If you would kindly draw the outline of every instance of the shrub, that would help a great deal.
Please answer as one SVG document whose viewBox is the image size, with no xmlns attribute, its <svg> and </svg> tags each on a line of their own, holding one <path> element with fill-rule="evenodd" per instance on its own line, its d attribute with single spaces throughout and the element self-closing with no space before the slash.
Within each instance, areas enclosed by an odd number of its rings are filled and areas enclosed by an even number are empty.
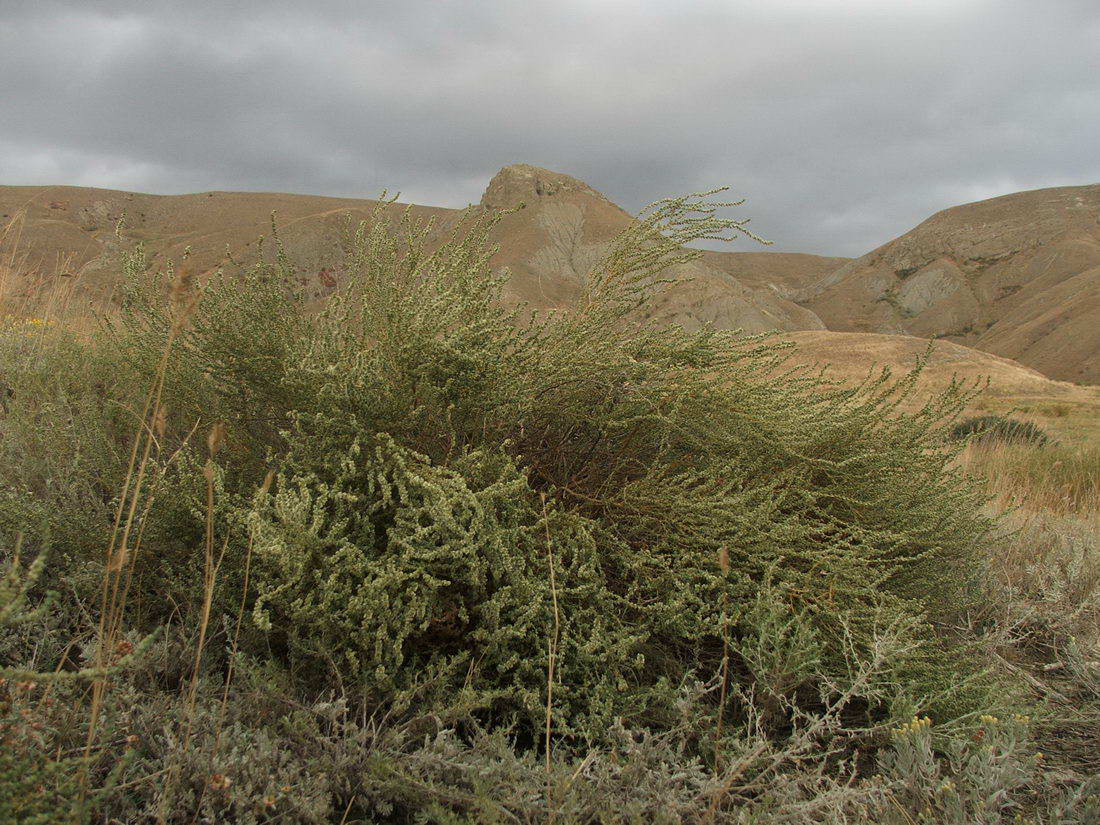
<svg viewBox="0 0 1100 825">
<path fill-rule="evenodd" d="M 957 423 L 951 430 L 951 438 L 980 440 L 995 439 L 1011 442 L 1026 443 L 1037 445 L 1044 445 L 1050 443 L 1050 438 L 1042 429 L 1033 423 L 1009 418 L 994 414 L 967 418 Z"/>
<path fill-rule="evenodd" d="M 545 714 L 548 647 L 555 657 L 554 724 L 561 733 L 601 737 L 615 718 L 660 729 L 675 717 L 675 694 L 684 680 L 711 678 L 730 649 L 733 677 L 751 684 L 756 664 L 736 652 L 762 584 L 820 645 L 820 673 L 840 677 L 846 667 L 840 625 L 851 627 L 851 644 L 866 644 L 874 616 L 910 620 L 920 643 L 896 663 L 901 694 L 919 684 L 922 701 L 955 688 L 969 665 L 942 672 L 942 640 L 933 629 L 967 606 L 988 521 L 979 512 L 981 496 L 950 464 L 942 433 L 968 396 L 957 384 L 915 414 L 898 411 L 917 378 L 880 376 L 856 388 L 834 388 L 816 374 L 789 370 L 775 378 L 786 349 L 762 337 L 658 325 L 642 312 L 670 266 L 691 256 L 682 244 L 740 228 L 699 198 L 661 202 L 623 235 L 588 279 L 577 309 L 523 319 L 501 301 L 505 275 L 491 271 L 486 241 L 495 219 L 468 216 L 441 245 L 429 248 L 432 229 L 405 218 L 395 228 L 382 213 L 351 237 L 339 290 L 315 313 L 299 312 L 290 258 L 277 243 L 276 261 L 217 275 L 204 285 L 166 369 L 166 454 L 201 422 L 225 421 L 230 439 L 219 468 L 219 503 L 230 568 L 255 551 L 257 597 L 251 613 L 275 646 L 319 678 L 325 670 L 389 700 L 430 681 L 440 703 L 482 708 L 483 720 L 522 720 L 533 732 Z M 136 262 L 114 347 L 150 382 L 174 314 L 163 283 L 148 278 Z M 265 464 L 278 470 L 273 489 L 252 498 Z"/>
<path fill-rule="evenodd" d="M 0 327 L 0 378 L 13 393 L 4 410 L 0 410 L 0 530 L 12 535 L 21 532 L 36 533 L 46 528 L 51 534 L 53 555 L 60 560 L 102 543 L 104 525 L 109 523 L 113 503 L 125 472 L 125 460 L 136 414 L 129 409 L 135 394 L 134 374 L 109 350 L 56 324 Z"/>
<path fill-rule="evenodd" d="M 48 693 L 56 683 L 90 679 L 108 673 L 91 669 L 40 671 L 22 667 L 4 667 L 0 658 L 0 821 L 42 825 L 83 822 L 104 789 L 88 792 L 81 779 L 91 760 L 83 754 L 63 751 L 62 721 L 50 710 L 59 703 Z M 0 639 L 7 643 L 11 629 L 29 626 L 37 630 L 35 642 L 49 649 L 52 639 L 42 639 L 43 624 L 48 627 L 53 601 L 52 593 L 33 598 L 33 592 L 44 571 L 47 557 L 43 551 L 27 567 L 20 563 L 21 540 L 16 540 L 13 551 L 0 543 L 0 559 L 5 563 L 0 582 Z M 152 640 L 151 636 L 127 655 L 119 657 L 108 670 L 113 675 L 145 652 Z M 126 763 L 116 759 L 104 782 L 109 787 Z"/>
<path fill-rule="evenodd" d="M 989 640 L 1012 644 L 967 622 L 990 619 L 985 568 L 998 544 L 982 493 L 954 465 L 953 418 L 970 397 L 961 385 L 907 413 L 917 374 L 840 388 L 816 373 L 784 368 L 786 349 L 765 337 L 661 326 L 645 319 L 646 305 L 688 242 L 739 228 L 697 198 L 664 201 L 628 231 L 591 275 L 576 309 L 543 315 L 505 309 L 486 243 L 494 219 L 468 219 L 437 246 L 431 226 L 389 221 L 385 210 L 350 235 L 342 285 L 317 311 L 301 312 L 291 258 L 276 242 L 274 261 L 215 274 L 191 296 L 179 274 L 150 275 L 140 250 L 128 260 L 124 306 L 99 339 L 60 338 L 35 365 L 17 356 L 24 339 L 0 339 L 21 388 L 3 434 L 4 527 L 25 521 L 33 545 L 63 535 L 65 548 L 38 566 L 68 603 L 46 608 L 34 588 L 9 587 L 29 620 L 0 634 L 0 655 L 9 673 L 61 671 L 52 703 L 10 705 L 22 749 L 6 754 L 0 794 L 20 795 L 51 777 L 57 818 L 84 792 L 71 778 L 84 770 L 97 822 L 527 821 L 908 822 L 923 816 L 991 818 L 1045 806 L 1050 822 L 1084 822 L 1096 809 L 1090 785 L 1043 778 L 1023 733 L 1008 727 L 982 733 L 997 747 L 986 753 L 970 717 L 1017 702 L 1020 683 L 983 673 Z M 1092 649 L 1062 641 L 1069 628 L 1049 619 L 1062 602 L 1044 585 L 1041 598 L 1023 588 L 1012 599 L 1041 604 L 1039 620 L 1007 622 L 1030 639 L 1057 638 L 1062 669 L 1081 676 L 1079 722 L 1093 717 Z M 114 413 L 139 429 L 145 485 L 126 485 L 132 445 Z M 887 737 L 899 719 L 927 713 L 937 718 L 935 747 L 923 724 L 913 739 Z M 100 703 L 90 712 L 80 678 L 105 676 L 102 662 L 114 663 Z M 96 601 L 129 616 L 97 632 Z M 133 543 L 110 540 L 115 514 L 126 512 Z M 106 565 L 102 602 L 87 580 Z M 47 448 L 44 458 L 17 459 L 29 443 Z M 88 761 L 66 761 L 93 742 Z M 122 661 L 101 654 L 134 647 Z M 65 351 L 77 368 L 59 369 Z"/>
</svg>

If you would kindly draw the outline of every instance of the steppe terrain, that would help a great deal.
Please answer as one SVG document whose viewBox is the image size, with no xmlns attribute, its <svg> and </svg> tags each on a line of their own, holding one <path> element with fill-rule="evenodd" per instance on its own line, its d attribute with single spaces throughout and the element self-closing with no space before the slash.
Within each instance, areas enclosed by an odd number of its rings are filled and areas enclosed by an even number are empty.
<svg viewBox="0 0 1100 825">
<path fill-rule="evenodd" d="M 751 333 L 777 330 L 798 345 L 797 360 L 833 364 L 834 374 L 855 378 L 877 365 L 907 370 L 931 340 L 936 340 L 925 380 L 940 385 L 956 373 L 965 378 L 990 377 L 992 395 L 1006 401 L 1047 397 L 1089 406 L 1098 396 L 1089 386 L 1100 380 L 1100 185 L 1026 192 L 944 210 L 902 236 L 858 259 L 763 251 L 703 251 L 701 257 L 664 275 L 678 282 L 647 311 L 693 330 L 704 323 Z M 247 258 L 275 221 L 310 297 L 323 298 L 342 277 L 332 266 L 351 226 L 383 207 L 395 220 L 406 205 L 369 200 L 269 193 L 212 192 L 166 196 L 67 186 L 0 187 L 0 226 L 6 226 L 2 244 L 3 288 L 10 307 L 68 286 L 68 299 L 108 301 L 117 283 L 120 253 L 140 242 L 147 247 L 154 265 L 187 257 L 187 266 L 203 274 L 215 270 L 229 256 Z M 607 252 L 613 238 L 634 220 L 627 212 L 577 178 L 524 164 L 505 166 L 488 185 L 475 211 L 511 210 L 494 229 L 491 240 L 501 247 L 491 263 L 510 272 L 505 297 L 541 310 L 570 307 L 591 267 Z M 434 236 L 441 241 L 458 223 L 462 210 L 411 204 L 413 217 L 435 223 Z"/>
<path fill-rule="evenodd" d="M 941 211 L 904 235 L 837 269 L 791 296 L 818 314 L 829 329 L 907 334 L 946 339 L 1017 360 L 1053 378 L 1091 384 L 1100 383 L 1100 184 L 1023 192 Z"/>
<path fill-rule="evenodd" d="M 224 191 L 170 197 L 67 187 L 0 188 L 0 821 L 159 823 L 545 822 L 551 825 L 672 822 L 808 825 L 1029 822 L 1074 825 L 1100 821 L 1100 392 L 1096 383 L 1096 187 L 1027 193 L 949 210 L 859 260 L 759 251 L 683 253 L 691 245 L 745 228 L 694 199 L 666 201 L 663 221 L 637 220 L 577 178 L 519 164 L 501 169 L 469 211 L 377 201 Z"/>
</svg>

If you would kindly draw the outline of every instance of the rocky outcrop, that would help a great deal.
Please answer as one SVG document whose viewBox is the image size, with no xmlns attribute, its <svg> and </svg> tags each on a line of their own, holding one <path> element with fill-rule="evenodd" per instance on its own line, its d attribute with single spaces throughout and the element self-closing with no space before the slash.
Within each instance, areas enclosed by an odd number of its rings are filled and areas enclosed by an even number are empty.
<svg viewBox="0 0 1100 825">
<path fill-rule="evenodd" d="M 21 239 L 28 271 L 27 286 L 47 281 L 59 261 L 66 261 L 69 275 L 79 275 L 80 288 L 107 296 L 118 282 L 120 251 L 141 241 L 157 266 L 169 258 L 179 261 L 188 249 L 188 265 L 202 274 L 223 264 L 227 249 L 235 258 L 249 260 L 259 237 L 270 233 L 270 215 L 275 211 L 281 235 L 294 260 L 307 296 L 319 298 L 331 291 L 341 274 L 330 268 L 338 258 L 347 222 L 367 219 L 381 206 L 377 201 L 261 193 L 210 192 L 172 197 L 69 187 L 0 187 L 0 214 L 21 213 L 25 219 Z M 567 308 L 575 301 L 591 271 L 607 253 L 614 238 L 634 220 L 629 214 L 577 178 L 524 164 L 503 167 L 489 182 L 479 207 L 486 210 L 514 210 L 497 224 L 492 240 L 501 246 L 491 265 L 510 271 L 506 299 L 539 308 Z M 784 298 L 763 279 L 743 279 L 704 259 L 662 274 L 677 281 L 653 308 L 660 319 L 694 328 L 706 323 L 749 331 L 823 328 L 816 314 Z M 444 238 L 460 219 L 458 210 L 412 205 L 413 217 L 434 219 L 436 238 Z M 383 206 L 395 219 L 404 205 Z M 120 243 L 115 236 L 117 222 L 124 216 Z"/>
<path fill-rule="evenodd" d="M 907 334 L 952 340 L 1018 360 L 1052 377 L 1089 384 L 1100 381 L 1100 184 L 1024 192 L 944 210 L 901 237 L 791 293 L 792 298 L 820 315 L 829 329 Z"/>
<path fill-rule="evenodd" d="M 500 210 L 514 208 L 521 204 L 534 205 L 542 199 L 572 195 L 602 200 L 611 205 L 604 196 L 580 180 L 565 174 L 522 163 L 504 166 L 490 181 L 480 201 L 485 209 Z"/>
<path fill-rule="evenodd" d="M 535 307 L 554 308 L 567 307 L 582 289 L 592 269 L 606 256 L 616 235 L 628 227 L 634 219 L 629 214 L 583 182 L 569 176 L 525 164 L 505 166 L 491 180 L 481 201 L 482 208 L 497 210 L 525 207 L 506 216 L 498 225 L 493 240 L 501 246 L 493 264 L 510 270 L 509 290 L 517 298 Z M 694 329 L 706 324 L 753 333 L 770 330 L 820 329 L 825 327 L 812 311 L 800 307 L 766 286 L 746 283 L 704 258 L 659 274 L 676 282 L 671 289 L 661 294 L 650 309 L 655 318 Z"/>
</svg>

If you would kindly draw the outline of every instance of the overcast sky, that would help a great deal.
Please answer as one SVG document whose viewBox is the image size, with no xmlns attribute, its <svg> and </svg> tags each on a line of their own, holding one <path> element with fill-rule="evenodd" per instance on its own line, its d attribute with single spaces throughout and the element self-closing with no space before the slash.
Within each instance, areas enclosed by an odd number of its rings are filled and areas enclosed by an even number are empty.
<svg viewBox="0 0 1100 825">
<path fill-rule="evenodd" d="M 1019 190 L 1100 181 L 1100 0 L 354 0 L 131 2 L 0 0 L 0 184 L 74 184 L 169 194 L 213 189 L 274 191 L 371 197 L 387 186 L 409 201 L 448 206 L 477 202 L 490 176 L 507 163 L 526 162 L 576 175 L 632 212 L 661 196 L 725 184 L 749 202 L 738 211 L 781 250 L 857 255 L 891 239 L 940 208 Z"/>
</svg>

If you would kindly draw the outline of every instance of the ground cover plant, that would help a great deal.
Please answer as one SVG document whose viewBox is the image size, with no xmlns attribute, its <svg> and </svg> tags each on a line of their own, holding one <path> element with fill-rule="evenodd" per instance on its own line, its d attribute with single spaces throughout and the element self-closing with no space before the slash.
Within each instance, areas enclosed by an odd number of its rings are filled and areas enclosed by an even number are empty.
<svg viewBox="0 0 1100 825">
<path fill-rule="evenodd" d="M 496 216 L 473 213 L 442 243 L 427 225 L 378 217 L 349 231 L 336 291 L 320 306 L 304 312 L 297 268 L 275 231 L 256 261 L 193 280 L 181 264 L 152 273 L 139 247 L 128 259 L 121 304 L 94 333 L 49 323 L 8 322 L 0 364 L 12 398 L 0 422 L 0 525 L 4 538 L 0 792 L 11 821 L 182 822 L 552 821 L 569 822 L 1089 822 L 1100 802 L 1089 738 L 1097 712 L 1095 540 L 1064 540 L 1061 526 L 1030 525 L 1050 564 L 1027 571 L 1021 533 L 990 510 L 987 493 L 960 468 L 950 428 L 973 392 L 958 384 L 913 409 L 917 376 L 873 375 L 855 387 L 784 365 L 787 347 L 770 339 L 646 322 L 645 307 L 689 242 L 745 230 L 700 195 L 660 202 L 642 215 L 587 278 L 578 309 L 540 316 L 504 306 L 486 240 Z M 1038 752 L 1042 736 L 1065 747 Z"/>
<path fill-rule="evenodd" d="M 997 415 L 986 415 L 967 418 L 958 422 L 952 429 L 952 437 L 957 438 L 971 438 L 975 440 L 992 440 L 996 439 L 1009 442 L 1018 442 L 1042 445 L 1050 441 L 1049 436 L 1034 423 Z"/>
</svg>

